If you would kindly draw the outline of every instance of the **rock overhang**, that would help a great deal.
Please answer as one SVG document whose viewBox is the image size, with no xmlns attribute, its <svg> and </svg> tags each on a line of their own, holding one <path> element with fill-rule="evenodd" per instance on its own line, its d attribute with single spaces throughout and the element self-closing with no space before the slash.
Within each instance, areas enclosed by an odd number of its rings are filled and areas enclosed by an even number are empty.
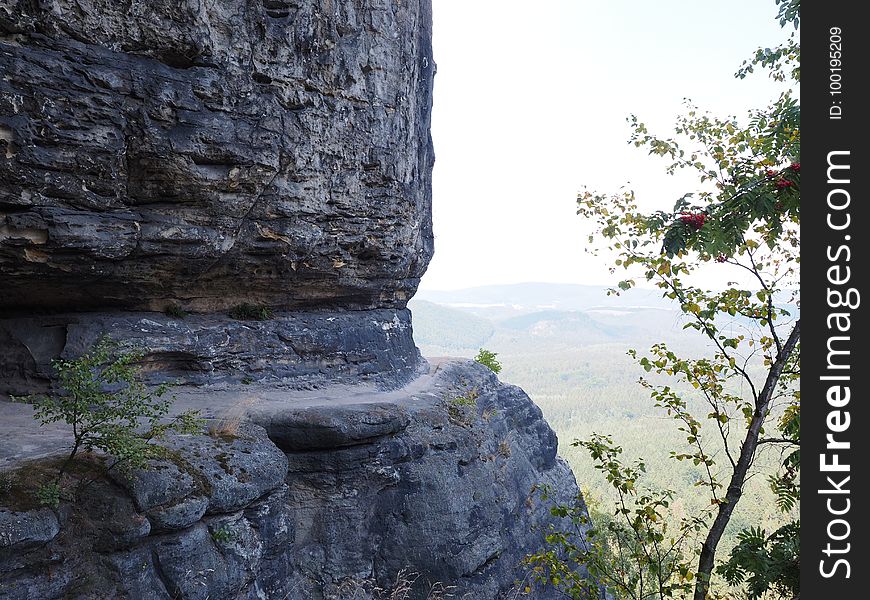
<svg viewBox="0 0 870 600">
<path fill-rule="evenodd" d="M 5 152 L 0 158 L 0 272 L 5 280 L 0 309 L 104 310 L 162 310 L 172 303 L 192 312 L 218 312 L 244 301 L 285 308 L 404 308 L 432 256 L 431 205 L 432 146 L 429 131 L 434 64 L 431 56 L 429 2 L 377 1 L 364 6 L 348 3 L 282 2 L 231 1 L 205 7 L 193 0 L 138 3 L 52 1 L 48 3 L 17 2 L 12 12 L 0 13 L 0 59 L 5 75 L 0 84 L 0 136 Z"/>
</svg>

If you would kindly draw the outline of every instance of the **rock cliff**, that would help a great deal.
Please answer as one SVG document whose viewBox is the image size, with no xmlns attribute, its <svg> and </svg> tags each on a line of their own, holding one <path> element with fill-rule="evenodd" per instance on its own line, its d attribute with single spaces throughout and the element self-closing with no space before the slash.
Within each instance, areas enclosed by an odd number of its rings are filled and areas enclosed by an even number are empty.
<svg viewBox="0 0 870 600">
<path fill-rule="evenodd" d="M 215 311 L 246 301 L 289 307 L 401 308 L 413 292 L 432 255 L 430 113 L 433 73 L 429 1 L 258 0 L 118 2 L 114 0 L 16 0 L 0 6 L 0 146 L 0 269 L 5 277 L 0 308 L 125 309 L 161 310 L 173 302 L 190 311 Z"/>
<path fill-rule="evenodd" d="M 151 382 L 175 381 L 176 410 L 196 408 L 211 422 L 211 433 L 172 437 L 166 456 L 142 471 L 102 471 L 98 454 L 78 461 L 68 497 L 55 510 L 38 503 L 33 486 L 68 448 L 68 434 L 60 425 L 36 426 L 29 405 L 0 400 L 0 598 L 370 600 L 404 573 L 418 599 L 435 583 L 450 587 L 454 598 L 497 599 L 509 594 L 523 574 L 519 559 L 541 546 L 539 527 L 550 522 L 530 492 L 535 484 L 550 483 L 562 499 L 578 492 L 570 471 L 556 455 L 557 439 L 527 395 L 473 362 L 425 362 L 414 344 L 407 303 L 432 256 L 430 118 L 433 74 L 430 0 L 150 0 L 8 0 L 0 7 L 0 394 L 23 394 L 52 386 L 52 359 L 76 357 L 104 335 L 145 352 L 140 366 Z"/>
<path fill-rule="evenodd" d="M 150 362 L 174 370 L 223 376 L 288 378 L 314 369 L 328 378 L 356 372 L 403 384 L 417 360 L 404 307 L 432 256 L 431 173 L 434 158 L 429 131 L 432 95 L 431 9 L 428 1 L 294 2 L 264 0 L 116 2 L 112 0 L 21 0 L 0 5 L 0 236 L 1 312 L 29 318 L 0 322 L 0 379 L 30 382 L 47 377 L 46 357 L 76 353 L 67 337 L 91 338 L 109 328 L 122 339 L 133 329 L 145 348 L 160 348 Z M 225 318 L 237 306 L 275 307 L 273 326 L 255 331 Z M 134 320 L 118 310 L 193 312 L 183 327 Z M 257 368 L 239 347 L 261 336 L 269 348 Z M 323 310 L 348 312 L 330 326 L 322 326 Z M 373 322 L 383 327 L 379 340 L 367 333 Z M 351 330 L 346 339 L 336 346 L 334 332 Z M 365 354 L 393 355 L 385 362 Z"/>
<path fill-rule="evenodd" d="M 508 598 L 525 574 L 520 562 L 527 551 L 541 546 L 541 527 L 551 518 L 531 490 L 535 484 L 551 484 L 564 500 L 577 491 L 569 468 L 556 454 L 557 438 L 543 420 L 540 411 L 518 387 L 501 384 L 487 368 L 471 362 L 448 362 L 393 394 L 354 395 L 261 397 L 246 406 L 247 417 L 235 432 L 172 438 L 173 460 L 156 461 L 150 470 L 111 474 L 85 486 L 77 502 L 55 511 L 35 506 L 28 495 L 0 509 L 0 597 L 12 600 L 76 598 L 147 599 L 219 599 L 359 600 L 370 598 L 375 585 L 389 590 L 401 572 L 421 574 L 410 598 L 426 598 L 431 584 L 439 582 L 457 599 Z M 24 484 L 42 461 L 21 462 L 13 475 Z M 211 392 L 228 399 L 234 390 Z M 533 597 L 551 597 L 541 589 Z"/>
</svg>

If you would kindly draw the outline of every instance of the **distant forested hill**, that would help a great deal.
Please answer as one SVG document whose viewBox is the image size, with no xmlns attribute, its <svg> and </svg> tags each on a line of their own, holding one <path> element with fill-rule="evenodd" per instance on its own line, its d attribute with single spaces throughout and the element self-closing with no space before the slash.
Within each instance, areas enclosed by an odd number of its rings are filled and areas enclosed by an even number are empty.
<svg viewBox="0 0 870 600">
<path fill-rule="evenodd" d="M 410 305 L 413 316 L 414 338 L 420 347 L 438 347 L 446 349 L 462 350 L 481 347 L 491 339 L 495 328 L 493 322 L 468 312 L 422 300 L 413 300 Z"/>
<path fill-rule="evenodd" d="M 593 432 L 613 434 L 615 440 L 624 447 L 627 460 L 643 456 L 649 468 L 650 483 L 678 491 L 677 509 L 697 509 L 706 498 L 695 485 L 695 471 L 689 460 L 680 464 L 669 458 L 670 452 L 686 441 L 673 422 L 655 406 L 637 380 L 646 373 L 626 353 L 632 347 L 642 352 L 659 341 L 689 356 L 707 352 L 701 337 L 684 330 L 679 311 L 655 290 L 633 290 L 620 296 L 607 296 L 605 287 L 532 283 L 507 286 L 490 286 L 450 292 L 421 292 L 410 302 L 416 342 L 425 356 L 474 356 L 482 346 L 497 353 L 503 368 L 499 379 L 523 387 L 541 408 L 560 438 L 560 454 L 570 462 L 579 482 L 591 499 L 608 505 L 610 490 L 585 453 L 570 445 L 571 440 L 586 438 Z M 782 522 L 765 480 L 758 478 L 750 483 L 745 495 L 750 501 L 740 503 L 730 531 L 736 531 L 752 523 L 770 529 Z M 699 412 L 705 410 L 699 393 L 685 389 Z M 779 457 L 771 453 L 759 460 L 777 461 Z M 729 324 L 739 328 L 739 320 Z"/>
</svg>

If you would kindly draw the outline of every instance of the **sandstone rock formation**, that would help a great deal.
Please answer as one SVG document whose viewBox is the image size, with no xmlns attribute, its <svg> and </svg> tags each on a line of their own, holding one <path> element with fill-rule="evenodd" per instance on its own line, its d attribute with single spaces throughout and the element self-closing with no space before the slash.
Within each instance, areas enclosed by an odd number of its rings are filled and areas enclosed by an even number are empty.
<svg viewBox="0 0 870 600">
<path fill-rule="evenodd" d="M 563 500 L 577 491 L 569 468 L 556 454 L 556 438 L 538 409 L 518 387 L 500 384 L 489 370 L 471 361 L 445 364 L 426 384 L 388 401 L 260 403 L 249 406 L 250 417 L 263 426 L 243 424 L 235 435 L 177 437 L 171 444 L 178 457 L 147 470 L 100 479 L 85 490 L 76 506 L 63 508 L 57 517 L 51 510 L 21 507 L 0 508 L 0 597 L 9 599 L 102 598 L 143 600 L 178 598 L 319 600 L 324 599 L 360 600 L 373 585 L 389 588 L 399 572 L 421 573 L 412 598 L 426 598 L 428 580 L 452 587 L 453 599 L 495 599 L 505 597 L 525 574 L 520 562 L 529 549 L 539 547 L 542 533 L 536 530 L 550 519 L 531 489 L 536 484 L 551 484 Z M 472 405 L 455 400 L 472 392 L 478 394 Z M 539 589 L 534 598 L 549 598 L 551 593 Z"/>
<path fill-rule="evenodd" d="M 211 384 L 222 380 L 251 382 L 269 380 L 296 387 L 308 387 L 327 383 L 372 381 L 389 388 L 408 382 L 423 366 L 412 338 L 410 311 L 406 309 L 379 309 L 356 311 L 334 310 L 276 311 L 272 318 L 261 321 L 239 320 L 222 313 L 174 318 L 159 313 L 125 312 L 65 313 L 0 319 L 0 393 L 23 395 L 40 388 L 51 372 L 52 358 L 79 356 L 106 333 L 128 346 L 147 351 L 144 368 L 152 379 Z"/>
<path fill-rule="evenodd" d="M 0 392 L 20 392 L 47 379 L 49 358 L 76 355 L 81 343 L 107 332 L 152 351 L 151 366 L 186 381 L 212 377 L 332 379 L 343 376 L 379 377 L 386 386 L 404 383 L 418 363 L 405 306 L 432 256 L 430 111 L 433 73 L 429 1 L 345 2 L 230 0 L 206 5 L 194 0 L 121 3 L 107 0 L 19 1 L 0 6 L 0 301 Z M 271 325 L 233 321 L 226 311 L 243 303 L 274 308 Z M 164 311 L 193 312 L 185 321 L 124 313 L 118 310 Z"/>
<path fill-rule="evenodd" d="M 433 73 L 429 1 L 380 0 L 374 2 L 254 0 L 117 2 L 113 0 L 13 0 L 0 6 L 0 269 L 3 280 L 0 308 L 30 310 L 41 307 L 74 311 L 112 308 L 161 310 L 172 301 L 188 311 L 217 311 L 245 301 L 284 307 L 404 308 L 432 254 L 430 178 L 433 159 L 429 130 Z"/>
<path fill-rule="evenodd" d="M 454 598 L 500 599 L 523 575 L 519 559 L 541 546 L 540 527 L 551 520 L 530 495 L 533 484 L 551 483 L 560 499 L 578 493 L 571 471 L 556 455 L 556 437 L 527 395 L 473 362 L 430 367 L 413 344 L 410 313 L 405 307 L 432 255 L 430 114 L 433 74 L 430 0 L 11 0 L 0 3 L 0 428 L 0 598 L 371 600 L 373 586 L 388 587 L 401 572 L 421 574 L 413 598 L 425 598 L 425 581 L 454 586 Z M 24 394 L 51 385 L 52 359 L 76 357 L 105 334 L 145 352 L 141 367 L 152 381 L 177 381 L 178 409 L 197 408 L 214 423 L 234 413 L 239 431 L 173 438 L 169 457 L 144 472 L 97 474 L 53 510 L 37 504 L 27 477 L 69 447 L 63 426 L 35 426 L 29 405 L 8 402 L 2 394 Z"/>
</svg>

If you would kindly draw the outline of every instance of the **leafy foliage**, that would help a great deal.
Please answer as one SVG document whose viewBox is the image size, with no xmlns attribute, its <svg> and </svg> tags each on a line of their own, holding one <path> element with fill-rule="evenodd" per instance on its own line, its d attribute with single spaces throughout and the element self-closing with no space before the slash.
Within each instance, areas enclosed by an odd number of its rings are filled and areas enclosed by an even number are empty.
<svg viewBox="0 0 870 600">
<path fill-rule="evenodd" d="M 756 464 L 770 415 L 784 410 L 780 426 L 787 444 L 798 444 L 800 321 L 792 318 L 786 306 L 798 302 L 796 289 L 799 264 L 800 113 L 790 86 L 768 108 L 751 112 L 745 122 L 714 117 L 689 104 L 670 138 L 654 135 L 635 117 L 630 117 L 633 144 L 667 160 L 667 173 L 688 169 L 697 175 L 698 188 L 678 198 L 671 211 L 642 212 L 630 190 L 617 194 L 580 193 L 577 213 L 595 224 L 598 236 L 590 236 L 590 244 L 604 239 L 608 251 L 617 255 L 610 272 L 628 272 L 612 291 L 616 295 L 635 286 L 638 277 L 660 289 L 665 297 L 679 304 L 685 328 L 696 331 L 709 347 L 700 357 L 683 357 L 664 343 L 656 343 L 644 357 L 633 350 L 629 353 L 651 377 L 640 378 L 656 405 L 674 420 L 685 441 L 670 457 L 679 462 L 689 461 L 696 468 L 695 484 L 707 492 L 710 506 L 688 519 L 677 519 L 679 532 L 699 534 L 692 541 L 695 569 L 684 572 L 656 547 L 656 535 L 637 531 L 657 531 L 649 522 L 665 516 L 656 510 L 666 506 L 667 496 L 633 495 L 634 479 L 643 469 L 626 467 L 617 459 L 618 449 L 600 435 L 579 444 L 599 461 L 609 483 L 618 487 L 620 501 L 628 497 L 635 503 L 616 512 L 632 519 L 626 523 L 641 551 L 627 554 L 635 572 L 628 579 L 608 577 L 609 573 L 626 573 L 624 553 L 617 556 L 599 555 L 605 562 L 594 567 L 621 598 L 643 598 L 644 571 L 661 577 L 650 598 L 665 598 L 690 591 L 685 582 L 691 572 L 694 600 L 705 600 L 714 594 L 715 555 Z M 729 562 L 719 571 L 732 586 L 745 582 L 752 598 L 770 589 L 791 591 L 795 528 L 789 524 L 767 539 L 759 528 L 744 530 Z M 776 81 L 797 83 L 799 69 L 786 69 L 800 58 L 794 36 L 789 43 L 775 50 L 760 50 L 736 75 L 743 78 L 758 65 L 769 70 Z M 782 509 L 794 508 L 799 493 L 795 462 L 799 455 L 791 453 L 772 482 Z M 713 268 L 746 275 L 749 283 L 726 282 L 720 290 L 698 286 L 696 274 Z M 780 22 L 798 24 L 799 2 L 778 0 Z M 705 406 L 706 417 L 697 414 L 697 399 Z"/>
<path fill-rule="evenodd" d="M 60 503 L 62 491 L 60 485 L 56 482 L 48 482 L 41 485 L 37 488 L 35 493 L 36 499 L 40 506 L 51 508 L 57 508 Z"/>
<path fill-rule="evenodd" d="M 211 534 L 212 539 L 216 542 L 223 544 L 227 544 L 231 542 L 236 538 L 235 534 L 229 526 L 225 525 L 219 528 L 212 529 Z"/>
<path fill-rule="evenodd" d="M 472 407 L 476 406 L 476 402 L 479 395 L 476 389 L 467 392 L 466 394 L 455 397 L 450 400 L 449 404 L 454 407 Z"/>
<path fill-rule="evenodd" d="M 729 560 L 718 568 L 719 573 L 723 575 L 729 583 L 736 584 L 745 582 L 749 599 L 754 600 L 762 598 L 769 590 L 773 590 L 779 597 L 798 598 L 800 587 L 800 520 L 796 520 L 785 525 L 768 536 L 762 528 L 751 528 L 741 531 L 738 535 L 739 542 L 732 551 Z"/>
<path fill-rule="evenodd" d="M 502 366 L 497 359 L 497 353 L 481 348 L 480 348 L 478 353 L 473 360 L 491 369 L 494 373 L 498 374 L 502 370 Z"/>
<path fill-rule="evenodd" d="M 601 512 L 591 519 L 580 497 L 571 505 L 554 505 L 549 509 L 553 517 L 570 522 L 570 527 L 551 526 L 545 538 L 550 548 L 527 558 L 537 581 L 551 585 L 573 600 L 581 600 L 596 596 L 598 586 L 603 585 L 622 598 L 641 600 L 679 597 L 691 589 L 694 572 L 687 561 L 685 550 L 691 535 L 701 529 L 703 523 L 693 518 L 682 518 L 676 527 L 671 527 L 670 508 L 675 496 L 673 491 L 648 488 L 640 485 L 640 479 L 646 474 L 646 465 L 642 460 L 626 466 L 621 460 L 622 448 L 615 445 L 609 436 L 593 435 L 591 439 L 573 443 L 585 448 L 616 493 L 617 497 L 611 513 Z M 549 498 L 544 487 L 543 499 Z"/>
<path fill-rule="evenodd" d="M 70 360 L 57 360 L 52 363 L 57 374 L 60 391 L 56 394 L 16 398 L 34 404 L 34 417 L 41 425 L 62 422 L 69 426 L 73 439 L 71 452 L 58 471 L 58 483 L 79 451 L 102 451 L 115 459 L 110 468 L 119 465 L 126 467 L 145 467 L 147 460 L 159 455 L 159 447 L 156 443 L 171 431 L 189 433 L 198 431 L 202 424 L 195 411 L 187 411 L 167 420 L 172 400 L 164 397 L 169 385 L 161 385 L 150 391 L 138 377 L 136 363 L 143 355 L 138 352 L 119 352 L 116 343 L 104 338 L 81 357 Z"/>
<path fill-rule="evenodd" d="M 800 468 L 800 414 L 799 405 L 795 404 L 788 407 L 780 421 L 779 429 L 783 436 L 781 440 L 770 440 L 779 443 L 784 443 L 787 447 L 780 471 L 776 474 L 770 477 L 771 489 L 777 494 L 777 505 L 782 512 L 787 513 L 797 508 L 800 498 L 799 472 Z"/>
<path fill-rule="evenodd" d="M 779 528 L 768 536 L 765 530 L 759 527 L 749 527 L 738 532 L 738 544 L 732 549 L 728 560 L 716 568 L 730 584 L 745 582 L 750 600 L 760 599 L 772 589 L 779 597 L 794 598 L 799 596 L 800 586 L 800 519 L 794 519 Z M 779 429 L 784 438 L 769 441 L 787 445 L 780 470 L 769 478 L 770 486 L 776 496 L 778 508 L 784 513 L 790 513 L 797 508 L 800 498 L 799 470 L 800 466 L 800 416 L 799 405 L 790 405 L 780 420 Z"/>
<path fill-rule="evenodd" d="M 250 303 L 244 302 L 231 308 L 228 313 L 231 318 L 239 320 L 252 320 L 263 321 L 271 319 L 273 315 L 271 308 Z"/>
<path fill-rule="evenodd" d="M 471 389 L 464 394 L 451 398 L 448 402 L 448 416 L 453 423 L 465 426 L 470 425 L 474 420 L 475 413 L 474 410 L 477 405 L 477 400 L 479 396 L 477 389 Z"/>
</svg>

